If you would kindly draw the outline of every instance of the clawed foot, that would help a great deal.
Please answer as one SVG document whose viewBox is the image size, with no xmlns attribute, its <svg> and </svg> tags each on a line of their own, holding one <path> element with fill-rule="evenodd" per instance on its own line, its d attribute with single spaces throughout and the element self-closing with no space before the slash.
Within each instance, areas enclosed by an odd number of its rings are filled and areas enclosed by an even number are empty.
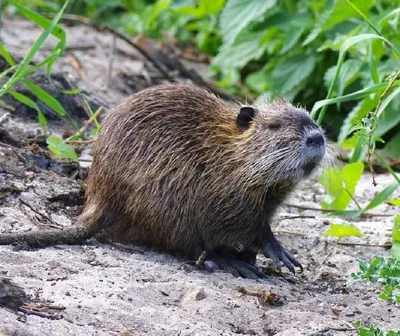
<svg viewBox="0 0 400 336">
<path fill-rule="evenodd" d="M 276 239 L 271 239 L 264 244 L 263 253 L 267 258 L 271 258 L 275 266 L 280 273 L 281 271 L 282 264 L 288 268 L 295 275 L 295 267 L 299 267 L 302 273 L 303 272 L 303 268 L 301 264 L 285 249 L 284 249 Z"/>
<path fill-rule="evenodd" d="M 210 272 L 218 270 L 229 270 L 236 271 L 241 277 L 245 278 L 256 279 L 261 278 L 265 278 L 266 276 L 257 265 L 241 260 L 229 256 L 225 256 L 214 253 L 204 253 L 199 259 L 197 263 L 196 263 L 198 267 L 205 269 Z"/>
</svg>

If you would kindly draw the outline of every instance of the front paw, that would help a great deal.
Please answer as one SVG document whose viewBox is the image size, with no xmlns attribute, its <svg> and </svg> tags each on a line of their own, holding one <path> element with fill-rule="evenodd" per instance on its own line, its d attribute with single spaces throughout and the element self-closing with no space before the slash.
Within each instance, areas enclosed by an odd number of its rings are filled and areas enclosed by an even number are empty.
<svg viewBox="0 0 400 336">
<path fill-rule="evenodd" d="M 265 243 L 263 250 L 264 257 L 271 258 L 275 266 L 280 273 L 282 264 L 290 270 L 295 275 L 295 267 L 299 267 L 302 273 L 303 269 L 301 264 L 284 248 L 280 244 L 276 239 L 272 239 Z"/>
</svg>

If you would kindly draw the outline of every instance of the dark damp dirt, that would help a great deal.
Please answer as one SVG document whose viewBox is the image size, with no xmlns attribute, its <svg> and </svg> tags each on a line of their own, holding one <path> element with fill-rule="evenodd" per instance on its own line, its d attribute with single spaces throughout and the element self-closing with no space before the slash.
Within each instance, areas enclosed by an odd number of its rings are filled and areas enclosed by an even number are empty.
<svg viewBox="0 0 400 336">
<path fill-rule="evenodd" d="M 357 269 L 356 258 L 365 259 L 373 255 L 388 256 L 389 252 L 383 248 L 339 245 L 336 240 L 322 235 L 329 223 L 353 223 L 366 235 L 361 238 L 348 238 L 346 242 L 381 244 L 389 241 L 393 217 L 351 218 L 331 218 L 313 210 L 300 210 L 295 207 L 283 206 L 273 226 L 278 238 L 305 266 L 304 273 L 294 276 L 285 271 L 280 275 L 274 273 L 267 259 L 260 257 L 259 262 L 264 264 L 271 275 L 265 280 L 245 280 L 220 272 L 210 274 L 183 266 L 184 260 L 138 247 L 124 249 L 94 241 L 78 246 L 57 246 L 30 251 L 20 246 L 0 246 L 0 275 L 9 277 L 26 292 L 30 305 L 42 303 L 64 308 L 42 310 L 40 315 L 32 315 L 0 307 L 0 331 L 7 335 L 279 335 L 356 335 L 350 323 L 358 320 L 387 329 L 400 330 L 400 310 L 396 305 L 377 299 L 377 286 L 350 282 L 350 273 Z M 80 148 L 80 165 L 71 161 L 55 159 L 45 148 L 33 112 L 9 99 L 7 103 L 15 106 L 14 112 L 0 109 L 0 233 L 65 227 L 73 224 L 82 209 L 84 200 L 84 183 L 90 163 L 90 146 Z M 68 45 L 66 54 L 57 64 L 56 70 L 63 76 L 85 88 L 85 94 L 95 106 L 103 106 L 105 112 L 143 84 L 146 69 L 154 71 L 126 45 L 118 44 L 112 75 L 106 76 L 112 36 L 84 27 L 67 27 Z M 13 53 L 22 55 L 40 32 L 25 21 L 5 21 L 2 34 L 4 44 Z M 315 177 L 301 185 L 288 203 L 317 209 L 324 192 Z M 365 205 L 379 190 L 392 183 L 390 175 L 377 175 L 378 188 L 371 187 L 371 175 L 365 174 L 357 188 L 356 195 L 359 202 Z M 65 103 L 80 128 L 87 118 L 80 95 Z M 60 118 L 49 118 L 49 131 L 61 135 L 69 126 Z M 276 293 L 278 305 L 265 304 L 254 294 L 260 290 Z M 71 55 L 80 61 L 85 80 L 79 77 L 68 65 Z M 396 209 L 388 205 L 381 205 L 373 211 L 378 214 L 396 214 Z M 45 77 L 38 75 L 31 79 L 43 83 Z M 127 85 L 121 78 L 131 78 Z M 248 294 L 243 295 L 243 287 Z"/>
</svg>

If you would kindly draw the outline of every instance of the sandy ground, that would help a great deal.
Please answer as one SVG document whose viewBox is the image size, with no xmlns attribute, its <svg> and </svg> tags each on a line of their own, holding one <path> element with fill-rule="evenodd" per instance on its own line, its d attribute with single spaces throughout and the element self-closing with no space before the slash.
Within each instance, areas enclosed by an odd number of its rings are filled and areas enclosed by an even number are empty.
<svg viewBox="0 0 400 336">
<path fill-rule="evenodd" d="M 337 240 L 323 235 L 329 223 L 353 223 L 366 235 L 362 238 L 349 238 L 344 241 L 374 244 L 382 244 L 390 240 L 393 217 L 349 218 L 331 218 L 313 210 L 301 211 L 297 207 L 283 206 L 274 225 L 278 239 L 304 264 L 305 272 L 294 276 L 285 271 L 282 275 L 274 273 L 268 260 L 260 257 L 259 263 L 263 263 L 271 275 L 262 281 L 237 278 L 230 274 L 221 272 L 211 274 L 184 266 L 182 260 L 141 247 L 123 249 L 93 241 L 81 246 L 58 246 L 35 250 L 26 250 L 8 246 L 0 246 L 0 274 L 10 277 L 25 289 L 33 306 L 41 303 L 66 308 L 48 313 L 49 318 L 19 313 L 0 307 L 0 331 L 8 335 L 252 335 L 356 335 L 350 323 L 358 320 L 387 329 L 400 330 L 400 310 L 398 306 L 377 298 L 378 288 L 370 284 L 358 284 L 350 281 L 350 273 L 357 269 L 356 258 L 366 259 L 374 255 L 389 256 L 389 251 L 382 248 L 338 245 Z M 71 225 L 82 209 L 82 178 L 76 176 L 80 168 L 60 171 L 63 165 L 51 165 L 42 152 L 33 158 L 27 144 L 18 149 L 0 145 L 0 232 L 46 229 L 49 225 L 64 226 Z M 93 60 L 95 55 L 107 55 L 106 47 L 101 48 L 101 35 L 75 32 L 69 27 L 70 46 L 84 37 L 88 45 L 84 52 L 71 49 L 69 53 L 78 53 L 88 77 L 93 79 L 93 86 L 99 88 L 95 93 L 111 107 L 131 92 L 115 93 L 118 82 L 104 90 L 105 56 L 103 60 Z M 318 208 L 324 191 L 316 181 L 311 180 L 302 184 L 287 203 Z M 371 187 L 371 175 L 365 174 L 357 188 L 356 197 L 361 204 L 366 204 L 375 193 L 392 183 L 390 175 L 378 175 L 378 188 Z M 3 34 L 8 48 L 26 50 L 12 37 L 31 39 L 29 27 L 10 28 L 5 25 Z M 277 305 L 263 304 L 256 296 L 240 294 L 239 286 L 253 294 L 261 290 L 274 292 L 279 298 Z M 32 130 L 34 123 L 14 115 L 2 125 L 14 133 L 16 126 Z M 388 205 L 382 205 L 372 211 L 378 214 L 396 214 L 396 209 Z M 117 73 L 129 62 L 118 59 L 115 64 Z M 141 64 L 133 63 L 136 67 L 129 70 L 139 72 Z M 48 163 L 45 169 L 38 167 L 44 161 Z M 55 130 L 61 124 L 54 123 Z"/>
<path fill-rule="evenodd" d="M 377 288 L 369 284 L 357 284 L 350 282 L 350 273 L 357 269 L 356 258 L 367 258 L 374 254 L 387 256 L 388 252 L 381 248 L 373 248 L 337 245 L 334 239 L 322 236 L 328 222 L 345 222 L 344 219 L 327 217 L 311 210 L 300 212 L 295 208 L 284 206 L 279 215 L 274 228 L 283 244 L 296 254 L 305 267 L 304 273 L 294 276 L 285 271 L 282 276 L 273 273 L 266 259 L 259 257 L 272 274 L 265 280 L 240 279 L 223 272 L 211 274 L 182 266 L 183 260 L 141 247 L 131 250 L 124 250 L 93 241 L 81 246 L 58 246 L 36 250 L 21 250 L 8 246 L 0 247 L 0 272 L 22 286 L 36 304 L 40 302 L 65 307 L 54 320 L 31 315 L 23 317 L 15 312 L 5 309 L 0 310 L 0 330 L 9 334 L 38 335 L 231 335 L 239 334 L 260 335 L 353 335 L 349 323 L 358 320 L 378 325 L 383 328 L 400 329 L 400 308 L 376 298 Z M 23 150 L 0 148 L 2 175 L 1 179 L 0 232 L 46 229 L 45 216 L 60 226 L 70 225 L 74 217 L 81 210 L 80 180 L 49 170 L 36 169 L 32 181 L 23 176 L 27 169 Z M 345 240 L 379 245 L 389 240 L 392 221 L 391 217 L 374 217 L 367 220 L 347 219 L 364 233 L 365 237 Z M 317 207 L 323 190 L 316 182 L 308 181 L 288 200 L 292 204 Z M 242 287 L 252 293 L 262 290 L 270 291 L 278 295 L 281 305 L 263 305 L 256 296 L 242 295 L 237 288 Z M 365 175 L 358 187 L 357 196 L 360 203 L 367 202 L 375 191 L 371 186 L 371 176 Z M 379 189 L 392 182 L 390 176 L 378 175 Z M 394 213 L 395 209 L 383 204 L 374 213 Z M 292 233 L 305 234 L 299 237 Z"/>
</svg>

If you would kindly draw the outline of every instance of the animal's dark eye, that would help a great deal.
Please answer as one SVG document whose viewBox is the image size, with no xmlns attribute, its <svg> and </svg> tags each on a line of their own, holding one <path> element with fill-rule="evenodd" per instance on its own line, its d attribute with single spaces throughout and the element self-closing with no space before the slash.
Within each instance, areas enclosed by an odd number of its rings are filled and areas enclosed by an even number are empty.
<svg viewBox="0 0 400 336">
<path fill-rule="evenodd" d="M 254 118 L 255 113 L 255 109 L 253 107 L 249 106 L 245 106 L 241 108 L 239 113 L 237 117 L 237 122 L 241 130 L 244 130 L 248 128 L 251 122 Z"/>
<path fill-rule="evenodd" d="M 270 130 L 278 130 L 280 129 L 282 125 L 278 122 L 276 122 L 269 124 L 268 127 Z"/>
</svg>

